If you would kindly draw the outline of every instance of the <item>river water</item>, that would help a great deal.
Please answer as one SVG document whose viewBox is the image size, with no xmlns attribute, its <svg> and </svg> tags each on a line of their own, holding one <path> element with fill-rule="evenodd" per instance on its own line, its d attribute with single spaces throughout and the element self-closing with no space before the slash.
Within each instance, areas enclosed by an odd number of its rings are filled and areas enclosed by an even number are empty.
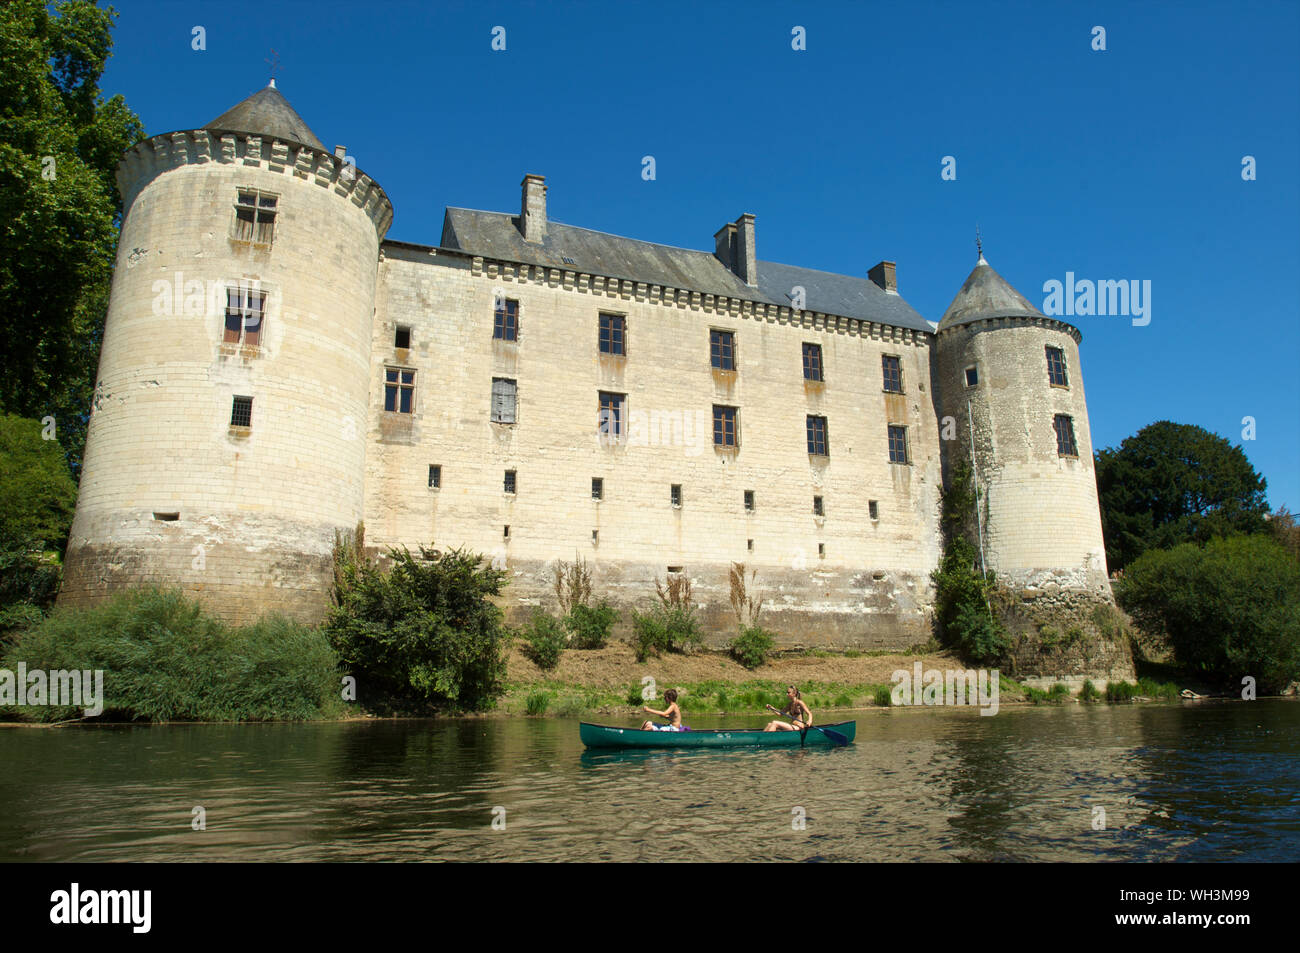
<svg viewBox="0 0 1300 953">
<path fill-rule="evenodd" d="M 553 719 L 459 719 L 341 724 L 0 729 L 0 861 L 456 860 L 961 861 L 1293 861 L 1300 853 L 1300 700 L 1007 708 L 988 718 L 971 708 L 857 711 L 857 742 L 841 749 L 584 752 L 576 721 Z M 696 718 L 700 727 L 749 727 L 765 718 Z M 204 809 L 206 830 L 194 830 L 196 806 Z"/>
</svg>

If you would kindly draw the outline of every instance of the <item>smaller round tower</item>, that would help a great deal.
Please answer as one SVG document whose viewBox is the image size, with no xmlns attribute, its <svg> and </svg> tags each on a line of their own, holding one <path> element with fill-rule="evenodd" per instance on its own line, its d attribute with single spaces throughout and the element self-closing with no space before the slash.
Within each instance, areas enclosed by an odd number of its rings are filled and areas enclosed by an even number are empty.
<svg viewBox="0 0 1300 953">
<path fill-rule="evenodd" d="M 1008 587 L 1029 592 L 1071 590 L 1111 603 L 1089 425 L 1079 355 L 1080 332 L 1071 325 L 1041 313 L 992 268 L 982 255 L 942 318 L 936 334 L 942 414 L 954 422 L 956 439 L 944 441 L 945 473 L 959 460 L 974 460 L 974 481 L 979 492 L 982 541 L 987 566 Z"/>
<path fill-rule="evenodd" d="M 148 585 L 177 586 L 206 600 L 214 611 L 236 622 L 273 610 L 311 621 L 326 610 L 331 579 L 330 560 L 335 530 L 354 527 L 362 517 L 371 343 L 379 245 L 393 215 L 384 191 L 337 149 L 330 153 L 272 83 L 201 128 L 153 136 L 125 153 L 117 174 L 124 210 L 77 508 L 66 559 L 62 604 L 90 604 L 125 589 Z"/>
</svg>

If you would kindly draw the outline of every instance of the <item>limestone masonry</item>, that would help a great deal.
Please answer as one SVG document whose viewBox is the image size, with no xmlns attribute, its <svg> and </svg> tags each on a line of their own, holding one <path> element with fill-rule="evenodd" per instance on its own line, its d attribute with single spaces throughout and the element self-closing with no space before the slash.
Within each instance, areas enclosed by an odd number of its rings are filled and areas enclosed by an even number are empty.
<svg viewBox="0 0 1300 953">
<path fill-rule="evenodd" d="M 596 592 L 623 607 L 647 605 L 667 572 L 687 573 L 715 639 L 735 632 L 727 578 L 732 562 L 754 569 L 765 602 L 761 621 L 791 644 L 899 648 L 929 639 L 942 480 L 954 463 L 974 457 L 986 564 L 1025 601 L 1074 608 L 1110 601 L 1076 328 L 1038 312 L 981 258 L 938 325 L 923 319 L 899 295 L 892 261 L 855 278 L 759 260 L 752 214 L 721 227 L 709 252 L 657 245 L 548 221 L 545 180 L 526 175 L 518 214 L 448 208 L 437 246 L 384 240 L 394 212 L 386 194 L 338 148 L 328 151 L 272 85 L 201 128 L 155 136 L 128 151 L 117 173 L 125 209 L 62 602 L 85 605 L 142 583 L 181 586 L 233 621 L 275 610 L 313 621 L 327 610 L 334 534 L 364 521 L 368 547 L 471 547 L 509 571 L 507 609 L 515 619 L 551 602 L 555 561 L 584 557 L 594 569 Z"/>
</svg>

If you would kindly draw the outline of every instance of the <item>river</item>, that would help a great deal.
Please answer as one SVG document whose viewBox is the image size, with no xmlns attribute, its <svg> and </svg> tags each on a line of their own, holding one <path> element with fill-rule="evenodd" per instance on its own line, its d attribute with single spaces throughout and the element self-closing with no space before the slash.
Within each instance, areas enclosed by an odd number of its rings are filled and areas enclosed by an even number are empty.
<svg viewBox="0 0 1300 953">
<path fill-rule="evenodd" d="M 706 860 L 835 861 L 1291 861 L 1300 855 L 1300 700 L 1004 708 L 986 718 L 972 708 L 857 711 L 857 743 L 838 749 L 585 752 L 574 720 L 484 718 L 308 724 L 0 729 L 0 861 Z M 695 718 L 723 728 L 758 725 L 764 717 Z"/>
</svg>

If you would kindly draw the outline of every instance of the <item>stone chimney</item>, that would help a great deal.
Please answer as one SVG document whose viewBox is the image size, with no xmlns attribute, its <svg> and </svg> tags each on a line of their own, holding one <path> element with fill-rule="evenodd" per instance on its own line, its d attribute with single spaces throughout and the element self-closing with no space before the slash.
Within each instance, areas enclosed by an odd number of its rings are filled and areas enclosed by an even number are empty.
<svg viewBox="0 0 1300 953">
<path fill-rule="evenodd" d="M 715 256 L 730 270 L 751 287 L 757 286 L 757 265 L 755 241 L 755 218 L 753 214 L 745 213 L 736 222 L 727 224 L 715 234 Z"/>
<path fill-rule="evenodd" d="M 715 235 L 715 256 L 730 271 L 735 271 L 735 255 L 737 226 L 733 223 L 727 223 Z"/>
<path fill-rule="evenodd" d="M 868 278 L 888 293 L 897 294 L 896 263 L 891 261 L 882 261 L 868 270 Z"/>
<path fill-rule="evenodd" d="M 546 189 L 544 176 L 533 174 L 527 174 L 522 181 L 522 193 L 521 214 L 518 227 L 525 241 L 532 243 L 539 243 L 545 238 L 547 227 Z"/>
<path fill-rule="evenodd" d="M 334 148 L 334 156 L 340 159 L 344 159 L 347 153 L 346 146 L 342 145 L 336 145 Z"/>
</svg>

